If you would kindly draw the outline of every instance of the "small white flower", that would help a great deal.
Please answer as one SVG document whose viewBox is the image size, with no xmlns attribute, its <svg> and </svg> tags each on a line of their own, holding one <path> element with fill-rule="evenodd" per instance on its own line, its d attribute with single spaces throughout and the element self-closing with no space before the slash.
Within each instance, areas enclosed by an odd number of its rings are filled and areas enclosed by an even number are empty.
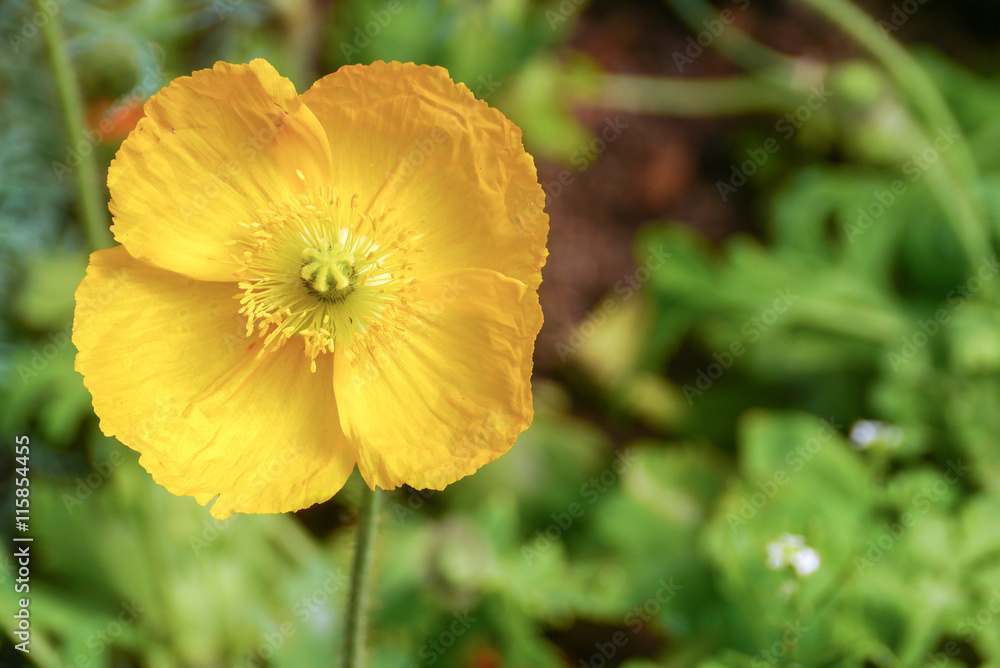
<svg viewBox="0 0 1000 668">
<path fill-rule="evenodd" d="M 853 425 L 850 434 L 850 439 L 854 448 L 861 450 L 866 449 L 876 444 L 882 444 L 890 448 L 897 448 L 903 441 L 903 430 L 897 426 L 871 420 L 860 420 Z"/>
<path fill-rule="evenodd" d="M 821 562 L 819 552 L 805 544 L 805 540 L 802 536 L 784 533 L 777 540 L 767 544 L 767 564 L 770 569 L 777 570 L 790 565 L 800 577 L 807 577 L 819 569 Z"/>
<path fill-rule="evenodd" d="M 779 537 L 779 539 L 768 544 L 767 548 L 768 554 L 768 563 L 769 567 L 776 570 L 781 568 L 789 563 L 789 556 L 804 545 L 804 537 L 785 533 Z"/>
<path fill-rule="evenodd" d="M 818 552 L 810 547 L 806 546 L 792 555 L 789 561 L 799 576 L 806 577 L 817 571 L 820 566 L 820 558 Z"/>
</svg>

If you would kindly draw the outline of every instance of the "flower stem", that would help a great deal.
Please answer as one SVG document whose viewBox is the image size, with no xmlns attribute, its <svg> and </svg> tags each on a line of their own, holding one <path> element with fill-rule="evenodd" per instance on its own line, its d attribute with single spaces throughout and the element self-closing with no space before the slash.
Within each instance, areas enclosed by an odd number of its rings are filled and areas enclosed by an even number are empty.
<svg viewBox="0 0 1000 668">
<path fill-rule="evenodd" d="M 56 84 L 59 94 L 70 145 L 76 147 L 89 141 L 84 132 L 84 111 L 82 98 L 74 69 L 65 44 L 65 38 L 57 11 L 43 26 Z M 92 251 L 110 247 L 113 243 L 101 196 L 98 191 L 98 172 L 93 147 L 88 151 L 79 151 L 81 161 L 75 171 L 78 211 L 83 222 L 88 241 Z M 37 9 L 45 14 L 49 12 L 43 0 L 36 0 Z"/>
<path fill-rule="evenodd" d="M 862 10 L 847 0 L 803 0 L 838 26 L 847 34 L 879 60 L 909 98 L 933 130 L 959 129 L 959 124 L 935 82 L 914 57 L 900 44 L 882 32 L 878 23 Z M 978 169 L 966 140 L 963 135 L 957 143 L 952 162 L 959 179 L 965 183 L 978 183 Z"/>
<path fill-rule="evenodd" d="M 847 0 L 802 0 L 824 15 L 880 61 L 923 118 L 931 136 L 938 132 L 959 131 L 960 125 L 934 81 L 914 57 L 901 45 L 883 33 L 875 21 L 859 8 Z M 941 186 L 935 192 L 946 215 L 949 219 L 967 258 L 971 271 L 975 269 L 981 257 L 991 249 L 989 231 L 983 218 L 975 187 L 979 182 L 978 168 L 965 136 L 959 132 L 954 149 L 942 154 L 942 162 L 950 168 L 941 174 Z M 988 292 L 992 293 L 995 289 L 989 285 Z"/>
<path fill-rule="evenodd" d="M 796 59 L 781 53 L 764 45 L 728 22 L 720 22 L 722 15 L 708 0 L 667 0 L 691 31 L 697 34 L 701 32 L 713 21 L 725 27 L 717 36 L 712 47 L 734 62 L 750 72 L 766 73 L 771 70 L 780 71 L 787 77 L 787 73 L 796 69 Z M 739 13 L 730 8 L 729 13 Z"/>
<path fill-rule="evenodd" d="M 373 546 L 377 528 L 378 513 L 380 496 L 377 489 L 369 489 L 367 485 L 363 485 L 360 513 L 352 571 L 346 618 L 345 637 L 343 649 L 343 668 L 361 668 L 367 622 L 368 587 L 373 551 Z"/>
<path fill-rule="evenodd" d="M 603 76 L 603 85 L 598 92 L 581 94 L 581 101 L 596 106 L 640 113 L 651 113 L 687 117 L 719 117 L 761 112 L 772 113 L 784 113 L 792 111 L 806 99 L 809 93 L 798 91 L 793 88 L 775 86 L 770 80 L 762 81 L 754 76 L 744 75 L 693 81 L 680 78 L 667 78 L 639 75 L 612 74 Z"/>
</svg>

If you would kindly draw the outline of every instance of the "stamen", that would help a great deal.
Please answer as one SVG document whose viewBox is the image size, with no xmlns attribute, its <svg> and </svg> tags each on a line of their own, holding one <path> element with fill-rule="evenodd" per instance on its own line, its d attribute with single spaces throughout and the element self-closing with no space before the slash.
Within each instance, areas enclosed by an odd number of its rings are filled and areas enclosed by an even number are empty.
<svg viewBox="0 0 1000 668">
<path fill-rule="evenodd" d="M 361 212 L 356 195 L 351 196 L 349 210 L 335 194 L 325 190 L 318 194 L 306 193 L 258 213 L 257 220 L 239 225 L 251 231 L 250 236 L 235 242 L 245 247 L 244 253 L 233 256 L 238 260 L 239 313 L 247 317 L 247 336 L 256 333 L 263 340 L 257 357 L 300 337 L 312 371 L 317 371 L 317 358 L 340 347 L 353 363 L 359 355 L 374 356 L 385 338 L 401 333 L 412 316 L 413 264 L 406 259 L 421 249 L 413 248 L 414 235 L 389 216 L 384 207 L 369 205 L 368 211 L 381 211 L 376 216 Z"/>
</svg>

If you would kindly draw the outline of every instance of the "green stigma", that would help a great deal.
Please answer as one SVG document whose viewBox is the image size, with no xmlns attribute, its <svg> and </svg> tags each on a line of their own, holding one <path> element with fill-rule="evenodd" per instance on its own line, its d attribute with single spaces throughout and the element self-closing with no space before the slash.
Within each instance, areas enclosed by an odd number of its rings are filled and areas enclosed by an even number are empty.
<svg viewBox="0 0 1000 668">
<path fill-rule="evenodd" d="M 350 253 L 345 251 L 341 245 L 333 246 L 325 242 L 322 248 L 306 248 L 302 254 L 303 263 L 300 276 L 311 293 L 325 301 L 340 301 L 353 291 L 352 280 L 355 276 L 355 257 Z"/>
</svg>

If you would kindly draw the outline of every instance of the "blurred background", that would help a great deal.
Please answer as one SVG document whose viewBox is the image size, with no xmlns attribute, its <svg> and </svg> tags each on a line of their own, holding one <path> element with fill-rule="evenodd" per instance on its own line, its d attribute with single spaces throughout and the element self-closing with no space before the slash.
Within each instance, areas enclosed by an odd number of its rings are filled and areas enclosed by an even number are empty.
<svg viewBox="0 0 1000 668">
<path fill-rule="evenodd" d="M 995 35 L 1000 5 L 982 1 L 737 0 L 719 5 L 697 0 L 348 0 L 1 0 L 0 5 L 0 404 L 3 440 L 0 605 L 3 666 L 299 667 L 336 665 L 357 507 L 358 476 L 331 501 L 294 514 L 214 519 L 192 499 L 173 496 L 152 482 L 132 451 L 100 434 L 69 341 L 75 289 L 107 224 L 106 167 L 150 96 L 172 79 L 220 61 L 266 58 L 302 90 L 342 65 L 392 59 L 440 65 L 521 127 L 546 193 L 552 227 L 541 295 L 546 321 L 537 345 L 534 376 L 535 422 L 506 456 L 441 492 L 402 489 L 385 497 L 374 574 L 370 665 L 379 667 L 934 666 L 1000 666 L 1000 267 L 994 254 L 1000 228 L 1000 47 Z M 31 436 L 31 654 L 15 651 L 14 438 Z"/>
</svg>

